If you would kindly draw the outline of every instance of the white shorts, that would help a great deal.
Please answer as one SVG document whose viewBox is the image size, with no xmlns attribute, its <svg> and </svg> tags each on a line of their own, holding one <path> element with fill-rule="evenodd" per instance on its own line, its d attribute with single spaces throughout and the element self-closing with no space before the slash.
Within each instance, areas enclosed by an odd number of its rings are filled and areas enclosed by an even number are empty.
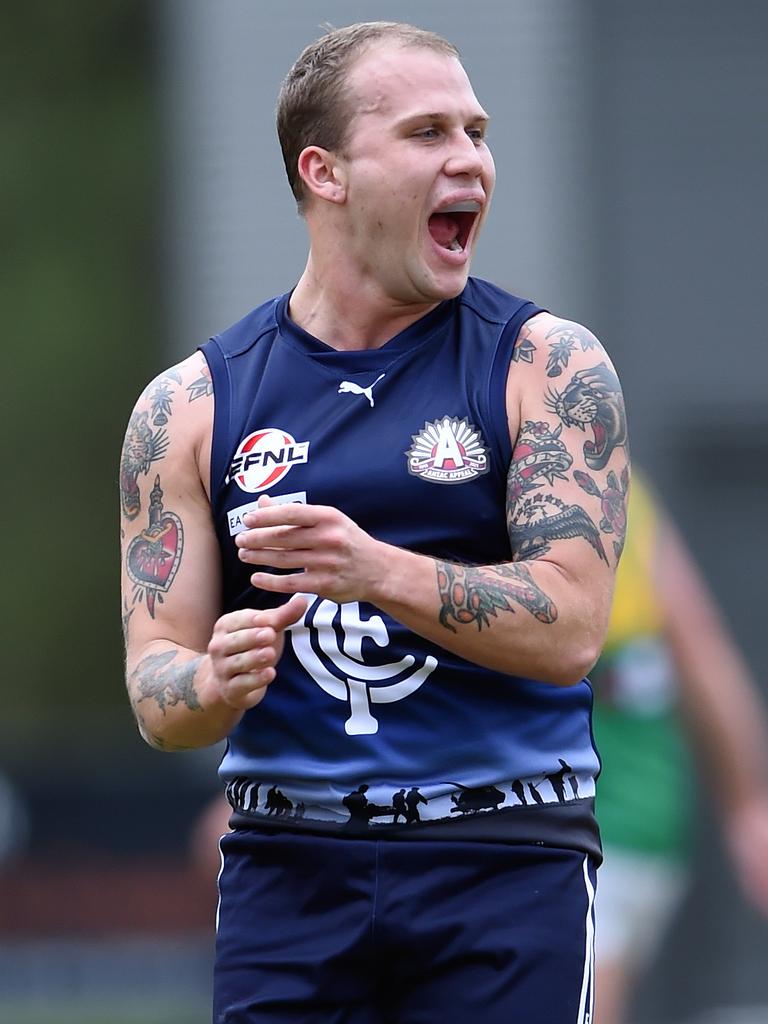
<svg viewBox="0 0 768 1024">
<path fill-rule="evenodd" d="M 635 852 L 607 845 L 604 850 L 604 861 L 598 871 L 598 882 L 595 900 L 596 927 L 595 936 L 597 963 L 622 961 L 636 970 L 644 970 L 654 958 L 673 915 L 678 910 L 687 887 L 688 873 L 683 862 L 663 856 Z"/>
</svg>

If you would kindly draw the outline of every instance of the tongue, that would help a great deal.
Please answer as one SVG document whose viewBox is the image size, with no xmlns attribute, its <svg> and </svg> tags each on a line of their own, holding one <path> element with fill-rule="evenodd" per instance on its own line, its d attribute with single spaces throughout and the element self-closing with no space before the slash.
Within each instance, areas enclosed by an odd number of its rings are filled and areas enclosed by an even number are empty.
<svg viewBox="0 0 768 1024">
<path fill-rule="evenodd" d="M 429 220 L 429 231 L 434 240 L 440 245 L 444 247 L 449 248 L 459 234 L 459 227 L 458 223 L 454 217 L 448 214 L 442 214 L 438 213 L 432 215 Z"/>
</svg>

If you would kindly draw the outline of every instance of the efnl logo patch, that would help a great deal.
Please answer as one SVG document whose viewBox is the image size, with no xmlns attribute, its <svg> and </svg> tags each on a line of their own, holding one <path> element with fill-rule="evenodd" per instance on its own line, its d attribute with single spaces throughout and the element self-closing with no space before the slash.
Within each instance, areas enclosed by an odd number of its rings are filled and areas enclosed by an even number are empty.
<svg viewBox="0 0 768 1024">
<path fill-rule="evenodd" d="M 484 474 L 489 468 L 487 449 L 478 430 L 464 418 L 446 416 L 431 423 L 427 422 L 419 433 L 412 436 L 413 444 L 406 454 L 408 470 L 411 474 L 436 483 L 459 484 Z"/>
<path fill-rule="evenodd" d="M 247 436 L 240 444 L 234 456 L 225 483 L 233 481 L 244 491 L 254 493 L 265 490 L 273 485 L 288 473 L 292 466 L 308 462 L 309 441 L 298 442 L 287 432 L 277 428 L 261 428 Z"/>
</svg>

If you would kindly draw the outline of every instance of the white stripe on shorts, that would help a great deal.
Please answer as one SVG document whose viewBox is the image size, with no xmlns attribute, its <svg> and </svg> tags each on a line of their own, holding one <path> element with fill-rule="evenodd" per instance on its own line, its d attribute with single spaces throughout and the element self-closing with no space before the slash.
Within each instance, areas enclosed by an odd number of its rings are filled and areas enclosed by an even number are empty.
<svg viewBox="0 0 768 1024">
<path fill-rule="evenodd" d="M 590 878 L 588 868 L 589 857 L 585 855 L 583 863 L 583 872 L 587 897 L 587 908 L 585 926 L 585 953 L 584 970 L 578 1011 L 575 1024 L 590 1024 L 593 1016 L 594 990 L 594 922 L 593 911 L 595 890 Z"/>
<path fill-rule="evenodd" d="M 219 838 L 218 846 L 220 861 L 220 865 L 217 877 L 217 891 L 218 895 L 217 900 L 217 904 L 215 916 L 215 931 L 218 935 L 221 906 L 220 880 L 224 869 L 224 855 L 221 843 L 223 836 Z"/>
</svg>

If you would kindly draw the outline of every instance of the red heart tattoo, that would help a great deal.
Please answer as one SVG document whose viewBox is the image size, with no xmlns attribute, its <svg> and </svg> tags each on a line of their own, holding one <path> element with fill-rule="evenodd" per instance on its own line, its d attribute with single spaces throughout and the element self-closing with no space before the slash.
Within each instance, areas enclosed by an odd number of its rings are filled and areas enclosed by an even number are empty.
<svg viewBox="0 0 768 1024">
<path fill-rule="evenodd" d="M 161 490 L 158 475 L 150 497 L 149 526 L 132 540 L 127 550 L 126 563 L 127 574 L 135 585 L 137 596 L 146 593 L 147 610 L 154 619 L 156 599 L 163 600 L 162 594 L 168 591 L 177 573 L 183 548 L 183 529 L 181 521 L 175 513 L 163 511 Z"/>
</svg>

